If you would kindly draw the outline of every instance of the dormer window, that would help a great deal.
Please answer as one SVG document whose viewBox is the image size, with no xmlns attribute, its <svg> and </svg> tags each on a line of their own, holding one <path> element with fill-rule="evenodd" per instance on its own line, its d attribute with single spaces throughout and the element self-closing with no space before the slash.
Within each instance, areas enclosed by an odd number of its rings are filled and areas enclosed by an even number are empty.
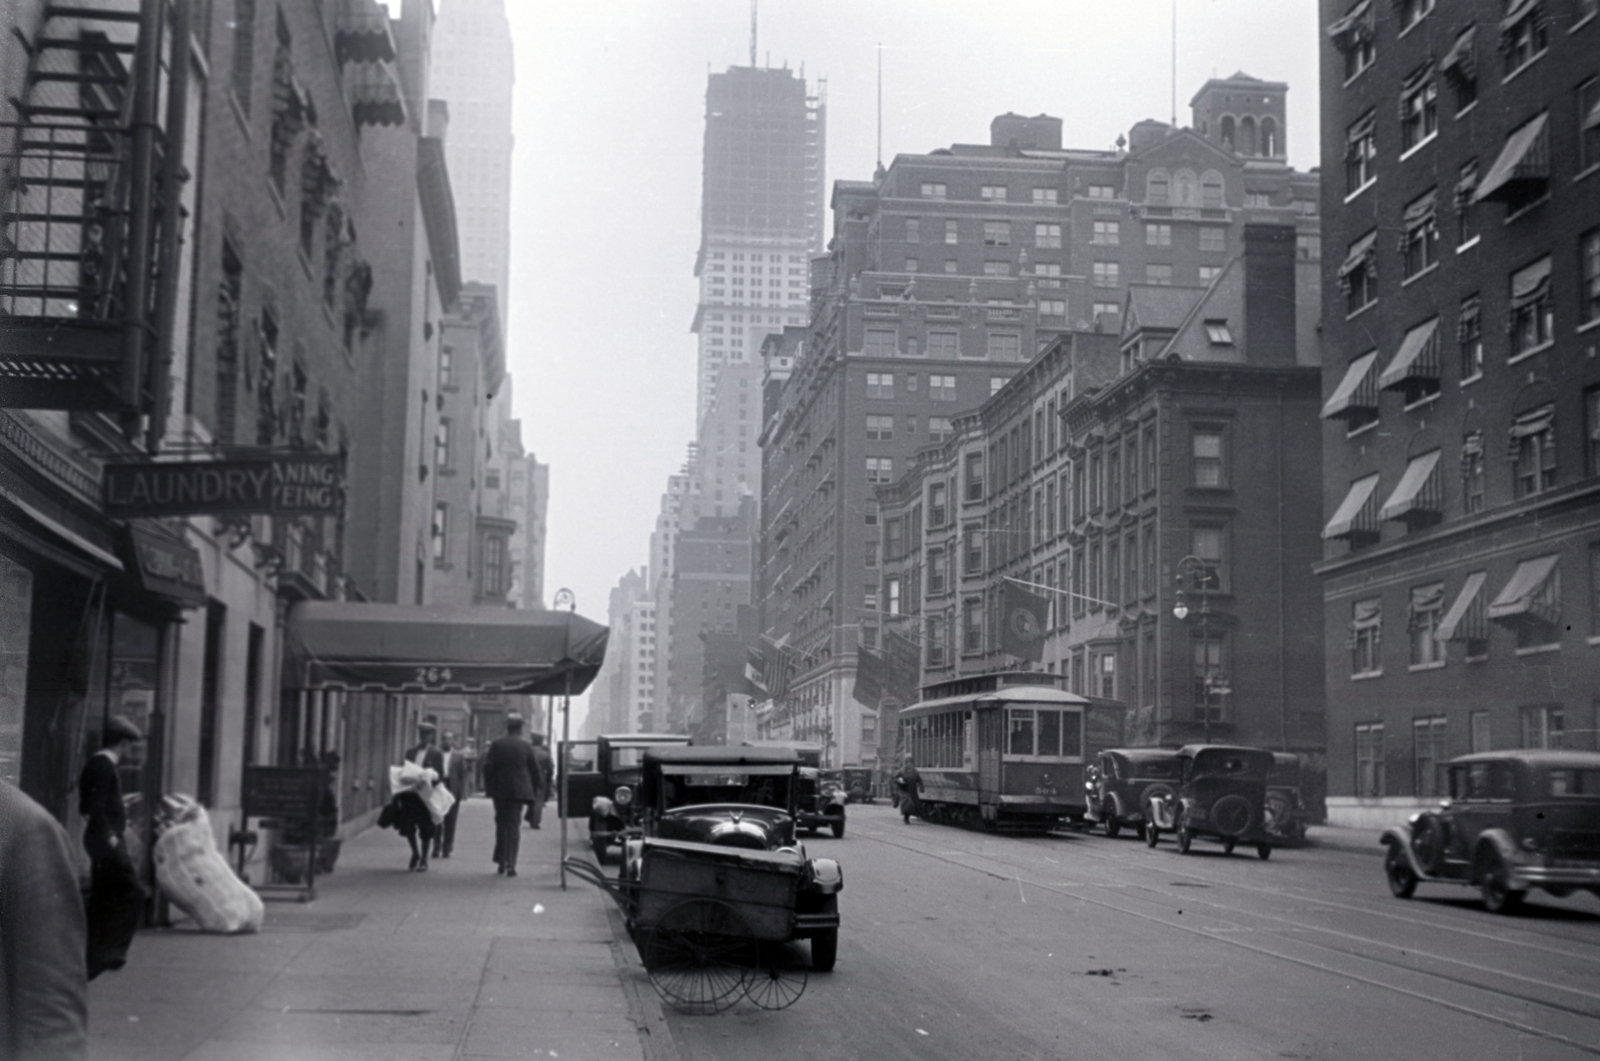
<svg viewBox="0 0 1600 1061">
<path fill-rule="evenodd" d="M 1204 322 L 1209 343 L 1214 346 L 1232 346 L 1234 341 L 1226 319 L 1209 319 Z"/>
</svg>

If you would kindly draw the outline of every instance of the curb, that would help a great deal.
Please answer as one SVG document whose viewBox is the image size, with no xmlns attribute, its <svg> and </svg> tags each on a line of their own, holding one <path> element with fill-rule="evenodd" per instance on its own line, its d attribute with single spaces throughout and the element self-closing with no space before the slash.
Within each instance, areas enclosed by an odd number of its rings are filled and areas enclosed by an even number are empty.
<svg viewBox="0 0 1600 1061">
<path fill-rule="evenodd" d="M 635 1015 L 642 1050 L 646 1061 L 681 1061 L 677 1045 L 673 1040 L 659 999 L 653 990 L 646 990 L 643 985 L 648 979 L 629 934 L 622 914 L 613 901 L 603 898 L 607 918 L 613 933 L 611 949 L 622 987 L 629 1001 L 630 1012 Z"/>
</svg>

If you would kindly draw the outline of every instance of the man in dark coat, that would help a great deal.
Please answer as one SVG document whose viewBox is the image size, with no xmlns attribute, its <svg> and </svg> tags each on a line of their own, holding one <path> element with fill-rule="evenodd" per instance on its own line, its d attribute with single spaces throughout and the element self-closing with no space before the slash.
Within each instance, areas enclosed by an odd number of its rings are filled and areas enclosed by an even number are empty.
<svg viewBox="0 0 1600 1061">
<path fill-rule="evenodd" d="M 542 783 L 533 802 L 529 806 L 527 812 L 527 823 L 534 829 L 540 829 L 544 804 L 550 800 L 555 777 L 553 759 L 549 750 L 545 745 L 545 738 L 543 734 L 535 732 L 530 737 L 534 752 L 540 771 Z"/>
<path fill-rule="evenodd" d="M 426 769 L 432 769 L 435 774 L 434 780 L 436 784 L 446 782 L 446 755 L 436 743 L 437 725 L 428 719 L 418 723 L 419 742 L 405 753 L 404 759 Z M 432 857 L 443 857 L 443 822 L 431 830 L 431 840 L 424 841 L 431 846 Z M 452 796 L 457 794 L 451 788 Z"/>
<path fill-rule="evenodd" d="M 543 782 L 532 745 L 522 737 L 523 720 L 518 714 L 506 716 L 506 734 L 491 744 L 484 758 L 483 767 L 485 791 L 493 802 L 496 828 L 496 840 L 494 856 L 498 872 L 509 877 L 516 877 L 516 864 L 519 850 L 521 820 L 524 806 L 535 800 Z"/>
<path fill-rule="evenodd" d="M 0 779 L 0 1061 L 81 1061 L 87 1054 L 86 922 L 67 834 L 48 812 L 11 783 Z"/>
<path fill-rule="evenodd" d="M 440 839 L 436 841 L 438 848 L 435 853 L 437 857 L 449 858 L 453 850 L 458 815 L 461 804 L 468 795 L 469 764 L 463 749 L 457 746 L 454 733 L 445 732 L 441 749 L 444 760 L 444 783 L 455 799 L 443 820 Z"/>
<path fill-rule="evenodd" d="M 126 952 L 139 921 L 145 894 L 125 845 L 126 815 L 117 764 L 144 739 L 141 730 L 126 718 L 112 717 L 105 725 L 102 748 L 87 760 L 79 777 L 79 809 L 85 820 L 84 847 L 91 864 L 91 888 L 86 907 L 88 922 L 88 979 L 108 969 L 119 969 L 126 963 Z"/>
</svg>

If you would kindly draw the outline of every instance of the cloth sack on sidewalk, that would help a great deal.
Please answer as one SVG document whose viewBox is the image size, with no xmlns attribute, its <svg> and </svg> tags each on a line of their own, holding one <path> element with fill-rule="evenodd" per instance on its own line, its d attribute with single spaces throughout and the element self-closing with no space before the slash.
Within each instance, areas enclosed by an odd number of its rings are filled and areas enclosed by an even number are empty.
<svg viewBox="0 0 1600 1061">
<path fill-rule="evenodd" d="M 206 811 L 187 796 L 168 796 L 162 801 L 166 824 L 155 843 L 154 854 L 157 882 L 163 894 L 207 932 L 238 933 L 259 931 L 264 919 L 264 905 L 260 897 L 235 875 L 217 848 Z"/>
<path fill-rule="evenodd" d="M 435 826 L 439 824 L 455 801 L 447 789 L 438 783 L 439 779 L 436 770 L 421 767 L 412 761 L 389 767 L 389 785 L 391 794 L 396 795 L 406 791 L 414 791 L 428 807 Z"/>
</svg>

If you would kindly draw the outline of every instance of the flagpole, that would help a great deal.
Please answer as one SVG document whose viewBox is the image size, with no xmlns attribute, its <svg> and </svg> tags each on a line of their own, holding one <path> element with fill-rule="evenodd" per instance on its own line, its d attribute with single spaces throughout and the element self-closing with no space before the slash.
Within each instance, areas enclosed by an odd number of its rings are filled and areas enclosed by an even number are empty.
<svg viewBox="0 0 1600 1061">
<path fill-rule="evenodd" d="M 1002 581 L 1011 582 L 1023 587 L 1044 590 L 1049 592 L 1083 600 L 1106 607 L 1115 608 L 1121 608 L 1120 604 L 1091 597 L 1086 595 L 1055 587 L 1025 581 L 1008 576 L 1003 576 Z"/>
</svg>

